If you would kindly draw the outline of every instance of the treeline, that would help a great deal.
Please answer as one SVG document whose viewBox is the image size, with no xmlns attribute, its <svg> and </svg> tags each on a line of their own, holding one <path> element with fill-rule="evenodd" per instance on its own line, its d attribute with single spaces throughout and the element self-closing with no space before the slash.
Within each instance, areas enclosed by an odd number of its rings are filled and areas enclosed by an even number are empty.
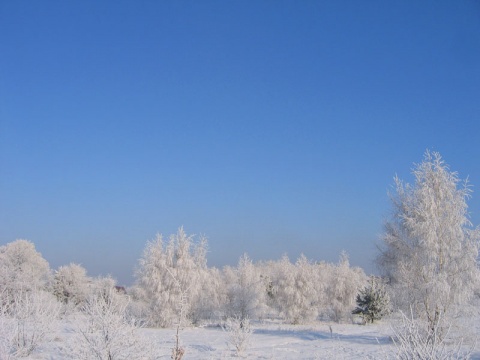
<svg viewBox="0 0 480 360">
<path fill-rule="evenodd" d="M 319 318 L 337 321 L 349 320 L 355 305 L 355 298 L 361 288 L 366 285 L 367 277 L 361 268 L 350 266 L 347 255 L 342 253 L 338 263 L 314 262 L 302 255 L 294 263 L 286 256 L 278 260 L 263 261 L 255 263 L 244 253 L 236 266 L 227 266 L 222 269 L 207 266 L 206 253 L 207 241 L 203 238 L 197 239 L 180 228 L 177 233 L 170 236 L 167 242 L 159 234 L 155 241 L 147 243 L 138 265 L 133 286 L 124 290 L 130 300 L 128 310 L 131 316 L 148 326 L 157 327 L 166 327 L 177 324 L 180 306 L 186 321 L 192 325 L 215 321 L 221 321 L 229 317 L 252 320 L 269 318 L 280 319 L 292 324 L 300 324 L 310 322 Z M 0 247 L 0 279 L 2 302 L 9 302 L 18 294 L 24 292 L 42 291 L 52 294 L 63 307 L 63 313 L 79 310 L 90 298 L 116 287 L 115 279 L 109 278 L 91 278 L 80 264 L 69 264 L 52 271 L 48 263 L 35 248 L 34 244 L 26 240 L 18 240 Z"/>
<path fill-rule="evenodd" d="M 236 267 L 226 266 L 222 270 L 207 267 L 206 257 L 206 239 L 194 240 L 193 236 L 188 236 L 181 227 L 166 243 L 160 234 L 155 241 L 148 243 L 139 264 L 139 268 L 136 274 L 136 284 L 130 289 L 130 293 L 141 309 L 140 317 L 147 319 L 148 324 L 152 326 L 171 326 L 175 320 L 178 304 L 183 300 L 184 308 L 191 323 L 196 324 L 202 321 L 232 317 L 255 319 L 270 318 L 281 318 L 290 323 L 296 324 L 308 322 L 321 317 L 338 321 L 348 319 L 354 306 L 355 297 L 361 287 L 365 285 L 367 278 L 363 270 L 356 267 L 350 267 L 346 254 L 342 254 L 339 263 L 313 262 L 302 256 L 293 264 L 286 256 L 276 261 L 265 261 L 254 263 L 246 254 L 241 257 Z"/>
<path fill-rule="evenodd" d="M 279 260 L 254 263 L 245 253 L 236 266 L 227 266 L 221 269 L 206 266 L 206 240 L 202 238 L 197 240 L 181 228 L 165 242 L 160 234 L 155 241 L 148 242 L 139 261 L 135 284 L 127 289 L 117 286 L 112 277 L 90 278 L 82 266 L 74 263 L 52 270 L 31 241 L 17 240 L 0 247 L 0 359 L 12 359 L 28 356 L 44 343 L 54 343 L 61 328 L 70 323 L 66 343 L 59 343 L 57 351 L 64 359 L 162 359 L 162 348 L 147 341 L 139 332 L 140 327 L 176 327 L 177 338 L 180 328 L 212 322 L 226 327 L 228 332 L 241 334 L 234 341 L 251 332 L 250 321 L 270 318 L 294 324 L 306 323 L 320 318 L 341 321 L 350 319 L 356 295 L 367 279 L 362 269 L 350 267 L 346 254 L 342 254 L 338 263 L 313 262 L 302 256 L 293 264 L 286 256 Z M 185 351 L 177 342 L 171 358 L 180 359 Z M 239 348 L 245 345 L 243 339 Z"/>
</svg>

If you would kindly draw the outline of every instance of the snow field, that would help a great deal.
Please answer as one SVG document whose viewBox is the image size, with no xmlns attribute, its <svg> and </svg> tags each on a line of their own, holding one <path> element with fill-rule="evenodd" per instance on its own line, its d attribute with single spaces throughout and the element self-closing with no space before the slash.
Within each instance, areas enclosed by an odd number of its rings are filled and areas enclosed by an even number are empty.
<svg viewBox="0 0 480 360">
<path fill-rule="evenodd" d="M 283 359 L 287 360 L 300 359 L 327 359 L 332 360 L 339 359 L 395 359 L 395 347 L 390 338 L 392 331 L 388 321 L 384 321 L 370 325 L 341 324 L 328 322 L 318 322 L 311 325 L 288 325 L 272 321 L 267 322 L 253 322 L 253 331 L 249 344 L 244 352 L 238 355 L 229 341 L 228 333 L 220 326 L 189 327 L 182 330 L 180 336 L 180 342 L 185 351 L 184 359 L 212 360 L 217 359 Z M 32 360 L 59 360 L 66 359 L 68 349 L 66 345 L 72 335 L 72 324 L 62 322 L 60 331 L 53 342 L 44 344 L 25 359 Z M 138 330 L 140 336 L 148 343 L 155 348 L 156 359 L 170 359 L 172 349 L 175 343 L 175 328 L 143 328 Z M 480 359 L 480 351 L 475 351 L 470 359 Z"/>
</svg>

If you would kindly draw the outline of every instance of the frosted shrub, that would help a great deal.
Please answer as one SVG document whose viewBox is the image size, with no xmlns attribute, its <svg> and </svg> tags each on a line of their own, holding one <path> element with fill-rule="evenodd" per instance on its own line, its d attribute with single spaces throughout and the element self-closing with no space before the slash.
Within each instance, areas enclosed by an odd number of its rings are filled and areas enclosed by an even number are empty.
<svg viewBox="0 0 480 360">
<path fill-rule="evenodd" d="M 471 354 L 471 350 L 464 350 L 462 346 L 462 341 L 457 341 L 452 344 L 447 344 L 446 339 L 447 333 L 439 333 L 439 328 L 449 329 L 443 318 L 439 318 L 439 326 L 432 329 L 427 321 L 419 319 L 414 319 L 413 314 L 409 318 L 401 312 L 401 321 L 393 326 L 394 335 L 395 351 L 394 358 L 400 360 L 454 360 L 469 359 Z"/>
<path fill-rule="evenodd" d="M 226 331 L 228 335 L 228 343 L 234 347 L 237 355 L 242 355 L 247 348 L 248 347 L 251 335 L 253 332 L 249 318 L 243 318 L 235 317 L 233 318 L 227 318 L 223 326 L 224 331 Z"/>
<path fill-rule="evenodd" d="M 0 314 L 0 352 L 4 352 L 4 357 L 24 357 L 30 355 L 39 345 L 52 339 L 55 333 L 58 318 L 60 310 L 60 305 L 56 300 L 54 296 L 49 293 L 42 291 L 34 291 L 30 292 L 18 293 L 14 296 L 14 301 L 8 304 L 3 304 Z"/>
<path fill-rule="evenodd" d="M 101 360 L 126 360 L 153 359 L 153 349 L 142 339 L 138 333 L 139 328 L 134 319 L 126 317 L 126 309 L 128 305 L 128 298 L 124 296 L 117 294 L 113 288 L 101 295 L 91 296 L 82 308 L 82 313 L 76 321 L 73 329 L 74 335 L 70 342 L 68 352 L 64 355 L 74 359 L 79 359 L 90 360 L 94 359 Z"/>
<path fill-rule="evenodd" d="M 145 299 L 146 298 L 144 294 L 142 289 L 136 286 L 127 289 L 128 296 L 130 300 L 129 304 L 126 310 L 128 315 L 129 316 L 135 318 L 137 323 L 143 326 L 147 324 L 147 319 L 149 315 L 149 311 L 148 304 Z"/>
</svg>

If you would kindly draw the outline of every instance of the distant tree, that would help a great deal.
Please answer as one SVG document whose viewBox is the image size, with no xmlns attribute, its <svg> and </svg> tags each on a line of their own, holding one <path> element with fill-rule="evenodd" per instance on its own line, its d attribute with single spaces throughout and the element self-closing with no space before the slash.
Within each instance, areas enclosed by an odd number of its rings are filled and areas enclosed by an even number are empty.
<svg viewBox="0 0 480 360">
<path fill-rule="evenodd" d="M 42 256 L 39 252 L 37 252 L 33 243 L 26 240 L 17 240 L 0 247 L 0 287 L 4 296 L 8 296 L 12 297 L 21 292 L 28 292 L 37 289 L 46 289 L 50 282 L 51 278 L 51 274 L 48 262 Z"/>
<path fill-rule="evenodd" d="M 83 303 L 87 298 L 90 290 L 89 288 L 92 280 L 87 277 L 85 268 L 77 264 L 72 263 L 65 266 L 61 266 L 54 272 L 53 287 L 53 292 L 59 301 L 65 304 L 69 304 L 76 306 Z"/>
<path fill-rule="evenodd" d="M 223 315 L 223 309 L 227 300 L 227 292 L 222 273 L 216 268 L 208 268 L 205 273 L 205 277 L 202 281 L 202 288 L 195 300 L 191 305 L 189 316 L 194 324 L 198 324 L 203 320 L 220 319 Z"/>
<path fill-rule="evenodd" d="M 478 278 L 478 269 L 477 264 L 479 232 L 473 229 L 468 217 L 468 208 L 466 200 L 470 197 L 471 191 L 466 182 L 461 184 L 457 173 L 450 171 L 449 166 L 444 162 L 439 153 L 426 151 L 423 162 L 415 166 L 413 173 L 415 180 L 414 185 L 404 184 L 399 178 L 395 177 L 396 193 L 391 197 L 393 206 L 393 217 L 385 224 L 385 231 L 377 260 L 380 267 L 389 279 L 394 291 L 394 304 L 408 313 L 412 310 L 414 316 L 424 319 L 433 333 L 438 333 L 437 327 L 441 318 L 447 318 L 454 308 L 465 305 L 472 297 Z"/>
<path fill-rule="evenodd" d="M 105 276 L 100 276 L 92 280 L 89 288 L 89 292 L 88 296 L 91 297 L 91 296 L 104 298 L 107 302 L 109 299 L 115 292 L 112 292 L 114 289 L 117 293 L 116 286 L 116 280 L 109 275 Z"/>
<path fill-rule="evenodd" d="M 390 298 L 384 285 L 382 284 L 381 279 L 376 278 L 375 276 L 371 276 L 368 285 L 362 289 L 360 291 L 356 298 L 357 307 L 355 309 L 352 313 L 353 314 L 361 315 L 366 323 L 372 323 L 376 320 L 379 320 L 390 313 Z"/>
<path fill-rule="evenodd" d="M 326 291 L 326 295 L 327 307 L 329 308 L 332 319 L 338 322 L 350 316 L 352 310 L 355 306 L 355 299 L 359 289 L 365 285 L 367 278 L 363 270 L 357 267 L 350 267 L 348 256 L 345 252 L 341 252 L 340 259 L 338 265 L 332 267 L 330 273 L 329 280 Z"/>
<path fill-rule="evenodd" d="M 139 267 L 136 273 L 136 293 L 141 296 L 146 305 L 147 321 L 150 325 L 166 327 L 177 322 L 179 309 L 189 314 L 201 290 L 204 280 L 207 275 L 206 254 L 206 238 L 201 238 L 199 242 L 195 243 L 192 235 L 187 235 L 183 228 L 179 228 L 178 232 L 170 237 L 170 241 L 165 245 L 162 235 L 158 235 L 155 241 L 147 243 L 142 257 L 139 261 Z"/>
<path fill-rule="evenodd" d="M 241 320 L 246 319 L 252 319 L 260 317 L 265 309 L 266 299 L 266 290 L 262 279 L 259 272 L 246 253 L 240 258 L 236 268 L 224 267 L 224 273 L 227 291 L 226 313 L 228 317 L 236 318 Z"/>
<path fill-rule="evenodd" d="M 322 284 L 319 284 L 318 279 L 317 265 L 310 262 L 302 254 L 295 264 L 291 263 L 287 256 L 272 264 L 273 271 L 271 275 L 272 283 L 272 291 L 273 305 L 288 322 L 294 324 L 300 324 L 315 320 L 319 312 L 319 292 L 322 288 Z"/>
</svg>

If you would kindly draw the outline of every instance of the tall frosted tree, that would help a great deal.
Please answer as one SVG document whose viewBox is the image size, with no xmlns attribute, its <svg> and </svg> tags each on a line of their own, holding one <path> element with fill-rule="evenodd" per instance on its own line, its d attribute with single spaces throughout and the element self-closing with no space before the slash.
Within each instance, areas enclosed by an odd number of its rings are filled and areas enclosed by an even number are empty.
<svg viewBox="0 0 480 360">
<path fill-rule="evenodd" d="M 169 242 L 165 244 L 162 236 L 158 235 L 155 241 L 147 243 L 142 257 L 139 261 L 139 267 L 136 273 L 136 285 L 143 302 L 147 304 L 147 320 L 150 325 L 166 327 L 178 322 L 179 314 L 189 316 L 193 305 L 199 296 L 207 274 L 206 253 L 206 239 L 202 238 L 198 243 L 194 242 L 193 235 L 187 235 L 181 226 L 176 234 L 170 236 Z"/>
<path fill-rule="evenodd" d="M 412 311 L 414 315 L 424 319 L 431 330 L 435 331 L 440 321 L 468 302 L 472 296 L 479 274 L 477 264 L 479 232 L 473 228 L 468 216 L 467 200 L 472 192 L 466 182 L 461 182 L 456 172 L 452 172 L 439 153 L 426 151 L 422 162 L 414 167 L 413 174 L 416 181 L 413 185 L 405 184 L 399 179 L 395 177 L 396 193 L 391 196 L 393 208 L 392 218 L 386 223 L 379 255 L 377 259 L 379 266 L 389 278 L 394 292 L 394 304 L 401 309 Z"/>
</svg>

